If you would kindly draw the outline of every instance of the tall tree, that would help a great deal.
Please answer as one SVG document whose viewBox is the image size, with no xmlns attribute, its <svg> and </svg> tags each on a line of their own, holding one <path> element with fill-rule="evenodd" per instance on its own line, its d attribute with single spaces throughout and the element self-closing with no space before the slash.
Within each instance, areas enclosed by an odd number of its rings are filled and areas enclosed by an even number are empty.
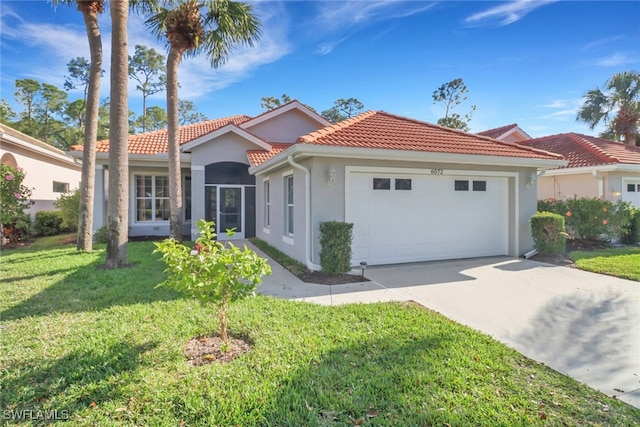
<svg viewBox="0 0 640 427">
<path fill-rule="evenodd" d="M 152 48 L 150 49 L 142 45 L 136 45 L 134 56 L 129 58 L 129 76 L 137 82 L 136 89 L 142 92 L 143 101 L 142 128 L 142 132 L 146 132 L 146 119 L 147 109 L 146 102 L 148 97 L 165 89 L 166 83 L 166 74 L 165 57 Z"/>
<path fill-rule="evenodd" d="M 178 108 L 179 124 L 181 126 L 188 124 L 199 123 L 209 119 L 202 113 L 197 111 L 195 104 L 191 101 L 187 100 L 179 100 L 178 104 Z"/>
<path fill-rule="evenodd" d="M 469 131 L 468 123 L 470 122 L 472 115 L 477 106 L 471 105 L 469 113 L 463 116 L 457 113 L 452 113 L 451 110 L 467 100 L 468 89 L 462 78 L 458 78 L 443 84 L 433 92 L 432 97 L 435 103 L 439 102 L 445 105 L 445 116 L 437 121 L 438 125 L 467 132 Z"/>
<path fill-rule="evenodd" d="M 334 102 L 333 108 L 320 112 L 322 116 L 333 123 L 337 123 L 354 116 L 360 113 L 365 106 L 356 98 L 350 98 L 346 99 L 340 98 Z"/>
<path fill-rule="evenodd" d="M 261 97 L 261 108 L 265 111 L 269 111 L 274 109 L 291 101 L 292 99 L 285 92 L 280 99 L 273 97 Z"/>
<path fill-rule="evenodd" d="M 82 91 L 83 95 L 82 99 L 74 102 L 73 112 L 73 116 L 78 122 L 78 127 L 82 130 L 84 126 L 85 112 L 90 75 L 90 63 L 86 58 L 78 57 L 71 60 L 67 65 L 69 73 L 65 78 L 64 88 L 68 91 L 79 89 Z"/>
<path fill-rule="evenodd" d="M 16 91 L 14 94 L 16 101 L 21 104 L 27 109 L 23 117 L 29 124 L 33 121 L 34 108 L 37 103 L 37 97 L 41 90 L 41 83 L 32 79 L 15 80 Z"/>
<path fill-rule="evenodd" d="M 210 60 L 212 66 L 216 67 L 224 63 L 235 45 L 242 44 L 250 46 L 258 39 L 260 32 L 260 25 L 257 19 L 252 13 L 252 7 L 245 3 L 226 0 L 188 0 L 171 9 L 164 8 L 149 18 L 147 22 L 153 31 L 160 37 L 165 36 L 168 42 L 169 52 L 167 59 L 167 94 L 170 214 L 170 236 L 178 241 L 182 241 L 182 205 L 181 178 L 178 133 L 178 67 L 184 55 L 195 55 L 203 51 Z"/>
<path fill-rule="evenodd" d="M 640 130 L 640 74 L 635 71 L 627 71 L 613 75 L 605 84 L 604 91 L 599 88 L 589 90 L 584 97 L 584 103 L 577 116 L 577 120 L 586 122 L 592 130 L 602 121 L 608 126 L 608 130 L 603 133 L 604 137 L 614 136 L 618 140 L 622 138 L 625 144 L 632 145 L 640 145 L 637 136 Z"/>
<path fill-rule="evenodd" d="M 17 115 L 8 102 L 4 99 L 0 99 L 0 123 L 8 124 L 12 122 L 17 116 Z"/>
<path fill-rule="evenodd" d="M 34 111 L 35 117 L 39 123 L 39 133 L 38 137 L 45 142 L 53 144 L 53 138 L 54 134 L 61 131 L 62 124 L 58 118 L 62 116 L 67 104 L 67 93 L 61 90 L 55 86 L 47 83 L 42 83 L 40 94 L 40 102 L 36 104 Z"/>
<path fill-rule="evenodd" d="M 136 130 L 140 129 L 143 133 L 145 128 L 148 131 L 154 131 L 164 129 L 167 127 L 167 113 L 165 109 L 159 106 L 152 106 L 147 108 L 146 115 L 138 117 L 134 124 Z M 144 127 L 142 126 L 144 121 Z"/>
<path fill-rule="evenodd" d="M 107 241 L 106 268 L 122 268 L 127 266 L 128 216 L 128 197 L 129 193 L 128 182 L 128 94 L 127 86 L 128 80 L 128 38 L 127 29 L 129 0 L 124 0 L 110 2 L 110 9 L 112 28 L 111 51 L 110 112 L 109 164 L 107 228 L 108 232 Z"/>
<path fill-rule="evenodd" d="M 54 5 L 60 4 L 77 5 L 77 9 L 82 13 L 87 35 L 90 51 L 90 63 L 88 81 L 86 88 L 85 121 L 83 144 L 83 157 L 81 179 L 79 217 L 77 245 L 77 250 L 88 251 L 92 250 L 93 238 L 93 223 L 94 199 L 96 144 L 98 129 L 100 82 L 102 73 L 102 42 L 98 19 L 98 15 L 104 11 L 104 0 L 53 0 Z"/>
</svg>

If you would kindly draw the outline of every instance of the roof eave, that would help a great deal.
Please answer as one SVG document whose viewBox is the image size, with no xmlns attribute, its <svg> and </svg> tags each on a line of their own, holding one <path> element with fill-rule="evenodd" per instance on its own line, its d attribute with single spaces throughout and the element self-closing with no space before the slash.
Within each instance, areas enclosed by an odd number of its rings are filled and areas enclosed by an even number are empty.
<svg viewBox="0 0 640 427">
<path fill-rule="evenodd" d="M 567 164 L 567 160 L 496 156 L 425 152 L 352 147 L 343 147 L 298 143 L 261 164 L 250 168 L 250 173 L 255 174 L 265 173 L 286 163 L 288 155 L 296 155 L 300 157 L 322 156 L 358 159 L 411 161 L 437 163 L 471 164 L 482 166 L 532 167 L 542 170 L 557 168 Z"/>
<path fill-rule="evenodd" d="M 616 163 L 612 164 L 575 167 L 571 167 L 556 169 L 551 169 L 546 171 L 545 176 L 557 176 L 579 174 L 588 174 L 594 172 L 633 172 L 640 173 L 640 164 L 629 164 Z"/>
</svg>

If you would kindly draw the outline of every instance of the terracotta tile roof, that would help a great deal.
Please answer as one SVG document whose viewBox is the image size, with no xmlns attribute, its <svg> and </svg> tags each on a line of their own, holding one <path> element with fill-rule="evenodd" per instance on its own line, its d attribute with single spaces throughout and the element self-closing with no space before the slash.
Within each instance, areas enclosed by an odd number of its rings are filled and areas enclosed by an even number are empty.
<svg viewBox="0 0 640 427">
<path fill-rule="evenodd" d="M 527 146 L 552 152 L 563 155 L 569 163 L 561 168 L 569 168 L 593 166 L 611 164 L 640 164 L 640 147 L 632 146 L 600 138 L 574 133 L 566 133 L 533 139 L 521 142 L 520 144 Z"/>
<path fill-rule="evenodd" d="M 477 133 L 478 135 L 485 136 L 492 138 L 497 138 L 507 132 L 519 126 L 515 123 L 513 124 L 512 124 L 496 128 Z"/>
<path fill-rule="evenodd" d="M 560 159 L 561 156 L 512 143 L 499 141 L 486 137 L 467 133 L 416 120 L 377 111 L 368 111 L 357 116 L 300 137 L 296 142 L 300 143 L 339 146 L 442 153 L 462 154 L 545 159 Z"/>
<path fill-rule="evenodd" d="M 135 154 L 154 155 L 160 153 L 166 153 L 168 150 L 168 131 L 165 129 L 134 135 L 130 135 L 128 141 L 128 150 L 129 154 Z M 238 125 L 251 119 L 249 116 L 241 115 L 234 116 L 187 125 L 180 127 L 178 137 L 180 145 L 184 144 L 218 129 L 231 123 Z M 109 152 L 109 140 L 98 141 L 96 149 L 98 153 L 105 153 Z M 70 151 L 82 151 L 82 145 L 71 146 Z"/>
<path fill-rule="evenodd" d="M 269 143 L 272 147 L 271 151 L 257 150 L 248 150 L 247 155 L 250 162 L 251 166 L 255 166 L 265 162 L 293 145 L 290 143 Z"/>
</svg>

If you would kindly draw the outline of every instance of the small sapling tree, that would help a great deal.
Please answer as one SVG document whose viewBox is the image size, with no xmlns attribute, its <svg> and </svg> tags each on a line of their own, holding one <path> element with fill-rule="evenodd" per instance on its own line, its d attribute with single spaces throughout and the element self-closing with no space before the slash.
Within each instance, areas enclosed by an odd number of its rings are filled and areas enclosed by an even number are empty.
<svg viewBox="0 0 640 427">
<path fill-rule="evenodd" d="M 166 271 L 170 277 L 158 286 L 165 286 L 175 290 L 188 297 L 197 299 L 204 303 L 210 303 L 216 307 L 220 323 L 220 335 L 225 344 L 230 345 L 227 330 L 227 311 L 231 303 L 254 294 L 255 289 L 262 283 L 262 277 L 272 273 L 267 261 L 245 246 L 243 250 L 229 242 L 225 244 L 215 239 L 214 223 L 199 219 L 197 223 L 200 235 L 196 241 L 193 249 L 173 239 L 168 239 L 155 244 L 157 248 L 154 252 L 159 252 L 167 266 Z"/>
</svg>

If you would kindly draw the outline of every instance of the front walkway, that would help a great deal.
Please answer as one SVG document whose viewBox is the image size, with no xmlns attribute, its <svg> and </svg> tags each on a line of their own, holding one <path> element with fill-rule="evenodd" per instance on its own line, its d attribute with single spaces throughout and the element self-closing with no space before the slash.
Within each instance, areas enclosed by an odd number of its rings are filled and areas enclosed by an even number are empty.
<svg viewBox="0 0 640 427">
<path fill-rule="evenodd" d="M 527 260 L 500 257 L 367 268 L 365 275 L 372 281 L 355 284 L 330 286 L 304 283 L 270 259 L 274 275 L 266 277 L 259 293 L 277 297 L 328 305 L 413 300 L 458 322 L 490 335 L 527 356 L 607 394 L 640 408 L 640 283 Z M 266 257 L 261 251 L 253 247 L 257 252 Z"/>
</svg>

